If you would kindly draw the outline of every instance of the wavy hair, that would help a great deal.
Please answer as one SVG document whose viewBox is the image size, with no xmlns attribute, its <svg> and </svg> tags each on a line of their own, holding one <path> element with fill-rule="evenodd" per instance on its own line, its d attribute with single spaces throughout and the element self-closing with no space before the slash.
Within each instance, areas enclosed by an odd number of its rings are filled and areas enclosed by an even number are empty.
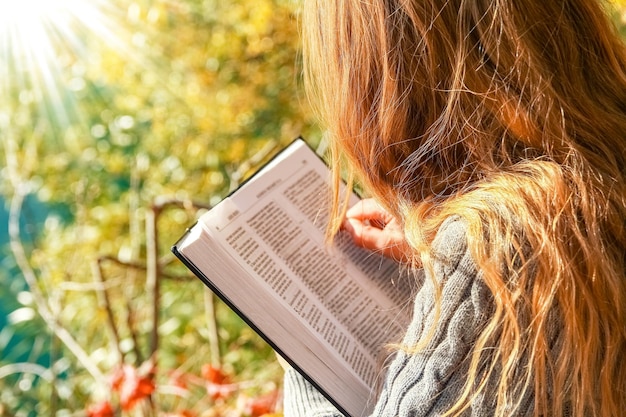
<svg viewBox="0 0 626 417">
<path fill-rule="evenodd" d="M 439 226 L 450 215 L 462 216 L 468 226 L 468 245 L 494 298 L 495 312 L 474 346 L 466 388 L 448 415 L 460 415 L 477 395 L 494 388 L 498 417 L 523 412 L 521 399 L 531 394 L 535 416 L 617 416 L 626 411 L 626 52 L 601 3 L 588 0 L 305 0 L 303 19 L 305 78 L 312 99 L 331 137 L 331 161 L 335 174 L 334 219 L 340 220 L 346 207 L 339 194 L 339 173 L 346 168 L 380 202 L 403 222 L 407 239 L 415 250 L 415 262 L 429 259 L 430 245 Z M 330 227 L 331 234 L 337 231 L 338 221 Z"/>
</svg>

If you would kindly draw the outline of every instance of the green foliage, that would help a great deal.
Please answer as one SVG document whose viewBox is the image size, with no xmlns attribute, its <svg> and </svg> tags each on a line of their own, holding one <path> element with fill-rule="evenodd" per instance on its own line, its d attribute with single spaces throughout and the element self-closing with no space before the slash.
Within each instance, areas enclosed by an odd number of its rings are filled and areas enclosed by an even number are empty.
<svg viewBox="0 0 626 417">
<path fill-rule="evenodd" d="M 77 6 L 71 11 L 59 6 L 47 17 L 30 11 L 25 21 L 41 25 L 45 17 L 50 50 L 44 51 L 26 38 L 0 53 L 6 64 L 0 65 L 0 77 L 14 81 L 0 85 L 0 155 L 5 161 L 0 178 L 0 190 L 21 234 L 16 243 L 25 250 L 27 265 L 14 261 L 16 246 L 10 251 L 5 245 L 1 281 L 8 320 L 0 333 L 0 415 L 64 415 L 78 412 L 99 401 L 110 401 L 124 415 L 153 415 L 191 410 L 195 416 L 238 410 L 237 399 L 242 395 L 253 396 L 277 389 L 281 373 L 270 348 L 224 305 L 217 303 L 213 319 L 201 283 L 170 256 L 169 248 L 199 214 L 191 200 L 208 204 L 219 200 L 248 175 L 249 171 L 299 134 L 318 140 L 300 86 L 297 6 L 288 0 L 186 0 L 175 2 L 164 0 L 90 0 L 89 13 Z M 109 380 L 122 363 L 144 371 L 152 354 L 158 363 L 145 374 L 156 387 L 140 405 L 121 411 L 122 400 Z M 238 397 L 214 399 L 208 392 L 202 374 L 202 365 L 215 364 L 217 357 L 221 370 L 238 386 Z M 29 203 L 18 204 L 24 198 L 46 208 L 47 216 L 35 222 L 28 214 Z M 147 269 L 158 267 L 159 298 L 155 301 Z M 170 381 L 173 373 L 187 375 L 187 388 L 174 389 Z M 152 307 L 158 305 L 158 343 L 154 354 Z M 211 351 L 211 320 L 217 323 L 219 352 Z M 157 241 L 158 263 L 150 260 L 151 241 Z M 156 214 L 156 231 L 145 225 Z M 69 343 L 59 335 L 64 329 L 73 341 Z M 24 281 L 31 273 L 35 279 L 29 288 Z M 177 204 L 159 206 L 165 198 Z M 39 367 L 23 369 L 26 363 Z M 67 20 L 54 23 L 60 15 Z"/>
</svg>

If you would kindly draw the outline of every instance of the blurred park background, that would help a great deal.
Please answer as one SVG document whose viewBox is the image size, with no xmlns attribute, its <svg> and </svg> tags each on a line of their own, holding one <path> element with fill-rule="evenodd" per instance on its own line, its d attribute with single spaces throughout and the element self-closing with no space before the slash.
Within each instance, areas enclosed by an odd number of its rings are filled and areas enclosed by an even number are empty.
<svg viewBox="0 0 626 417">
<path fill-rule="evenodd" d="M 214 298 L 170 253 L 170 247 L 203 210 L 218 201 L 275 152 L 300 134 L 316 145 L 321 135 L 307 106 L 301 83 L 298 0 L 0 0 L 0 355 L 0 416 L 257 416 L 280 413 L 281 370 L 271 349 L 226 307 Z M 626 14 L 622 3 L 612 3 L 609 12 L 623 32 Z"/>
</svg>

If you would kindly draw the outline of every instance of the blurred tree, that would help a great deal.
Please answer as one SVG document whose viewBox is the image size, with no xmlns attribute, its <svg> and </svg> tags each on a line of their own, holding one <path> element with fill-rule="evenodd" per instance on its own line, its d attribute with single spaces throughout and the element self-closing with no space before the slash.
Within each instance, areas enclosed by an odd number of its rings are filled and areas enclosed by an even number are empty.
<svg viewBox="0 0 626 417">
<path fill-rule="evenodd" d="M 6 162 L 0 180 L 0 193 L 5 196 L 11 245 L 4 250 L 1 295 L 9 317 L 0 334 L 0 415 L 36 415 L 73 413 L 95 403 L 127 408 L 126 413 L 154 414 L 191 409 L 199 415 L 203 410 L 237 403 L 210 396 L 200 370 L 208 363 L 233 377 L 233 385 L 247 380 L 248 394 L 275 390 L 280 373 L 270 349 L 221 303 L 216 306 L 217 319 L 200 283 L 170 258 L 168 249 L 197 215 L 188 202 L 195 200 L 208 204 L 219 200 L 274 151 L 300 134 L 318 138 L 301 95 L 296 5 L 288 0 L 136 0 L 95 0 L 65 3 L 52 0 L 35 9 L 17 8 L 5 11 L 6 34 L 0 30 L 1 77 L 0 115 L 1 155 Z M 219 356 L 210 350 L 212 320 L 219 322 Z M 110 379 L 124 364 L 134 369 L 119 376 L 116 392 Z M 44 217 L 28 216 L 29 207 L 45 207 Z M 182 204 L 160 206 L 160 201 L 173 201 Z M 155 268 L 160 292 L 155 293 Z"/>
</svg>

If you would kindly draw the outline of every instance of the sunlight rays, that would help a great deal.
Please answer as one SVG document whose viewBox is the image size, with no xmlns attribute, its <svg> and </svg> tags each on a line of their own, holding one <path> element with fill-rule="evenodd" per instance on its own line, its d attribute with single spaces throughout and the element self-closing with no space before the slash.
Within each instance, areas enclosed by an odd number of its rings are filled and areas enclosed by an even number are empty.
<svg viewBox="0 0 626 417">
<path fill-rule="evenodd" d="M 10 118 L 16 107 L 30 106 L 49 127 L 63 128 L 81 120 L 80 110 L 73 90 L 84 88 L 84 82 L 71 84 L 68 68 L 80 60 L 87 59 L 92 47 L 98 43 L 123 53 L 125 47 L 122 38 L 124 31 L 119 21 L 120 13 L 106 0 L 0 0 L 0 95 L 1 111 L 8 112 Z"/>
</svg>

